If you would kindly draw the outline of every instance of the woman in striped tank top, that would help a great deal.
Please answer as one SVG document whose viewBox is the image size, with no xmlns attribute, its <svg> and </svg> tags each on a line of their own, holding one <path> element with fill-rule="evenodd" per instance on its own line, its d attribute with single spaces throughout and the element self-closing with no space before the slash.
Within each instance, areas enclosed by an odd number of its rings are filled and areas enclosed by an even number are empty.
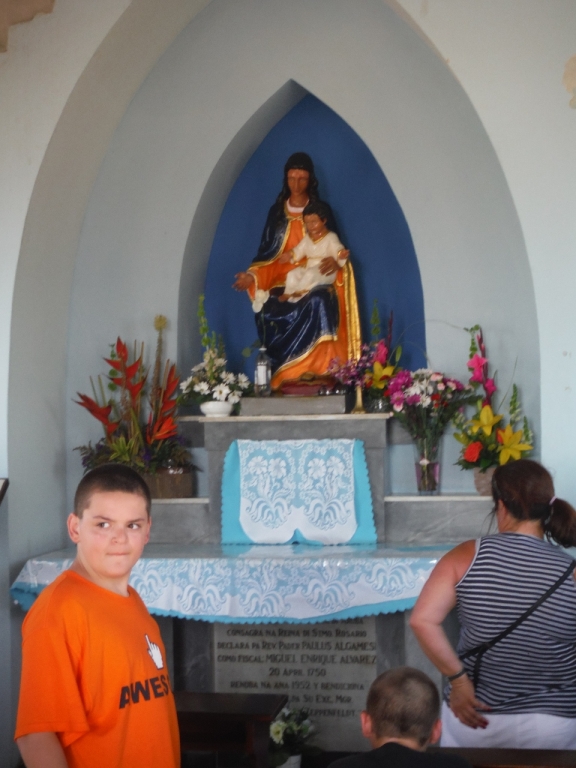
<svg viewBox="0 0 576 768">
<path fill-rule="evenodd" d="M 576 547 L 576 511 L 569 503 L 555 497 L 552 479 L 547 470 L 535 461 L 519 460 L 495 469 L 492 487 L 498 533 L 460 544 L 438 562 L 415 605 L 410 624 L 424 652 L 449 681 L 444 696 L 442 746 L 548 749 L 576 749 L 576 562 L 561 547 Z M 457 651 L 452 648 L 441 623 L 456 605 L 461 628 Z"/>
</svg>

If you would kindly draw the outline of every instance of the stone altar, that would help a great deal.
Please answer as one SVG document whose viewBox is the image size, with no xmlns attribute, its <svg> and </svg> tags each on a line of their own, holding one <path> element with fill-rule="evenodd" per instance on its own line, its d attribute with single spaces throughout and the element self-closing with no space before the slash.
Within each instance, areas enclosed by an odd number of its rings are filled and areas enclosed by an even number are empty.
<svg viewBox="0 0 576 768">
<path fill-rule="evenodd" d="M 237 439 L 292 439 L 349 437 L 364 440 L 371 486 L 377 535 L 380 544 L 408 547 L 452 543 L 475 537 L 486 531 L 491 499 L 474 495 L 442 496 L 432 497 L 387 495 L 388 479 L 386 449 L 388 444 L 411 443 L 410 437 L 399 425 L 378 414 L 352 415 L 315 414 L 295 416 L 274 415 L 230 418 L 218 420 L 187 416 L 181 420 L 181 429 L 193 447 L 206 450 L 209 494 L 205 500 L 210 514 L 198 516 L 197 540 L 219 542 L 220 522 L 221 479 L 224 455 L 231 441 Z M 218 656 L 233 655 L 217 644 L 230 642 L 227 633 L 232 627 L 246 632 L 247 627 L 261 626 L 271 630 L 280 625 L 210 625 L 192 621 L 178 624 L 175 628 L 175 641 L 181 658 L 192 659 L 200 650 L 203 664 L 188 662 L 181 670 L 180 684 L 194 690 L 232 690 L 229 686 L 234 682 L 258 686 L 272 682 L 274 678 L 267 673 L 276 665 L 247 661 L 234 671 L 235 662 L 218 660 Z M 363 619 L 377 645 L 373 662 L 362 671 L 373 677 L 391 667 L 406 664 L 423 669 L 441 686 L 440 675 L 421 652 L 408 626 L 409 612 L 397 612 Z M 332 728 L 331 736 L 340 730 L 345 734 L 337 747 L 332 739 L 324 745 L 330 749 L 366 749 L 367 745 L 360 735 L 357 712 L 366 691 L 356 691 L 353 706 L 343 708 L 352 712 L 338 719 L 338 728 Z M 347 684 L 347 677 L 337 669 L 339 665 L 327 664 L 325 677 L 309 681 L 329 680 L 335 684 Z M 336 623 L 289 625 L 292 630 L 334 632 Z M 304 691 L 301 700 L 294 705 L 310 705 L 311 709 L 322 709 L 316 702 L 304 701 Z M 457 632 L 456 622 L 452 622 L 451 632 Z M 304 643 L 304 636 L 291 642 Z M 329 721 L 336 719 L 327 715 Z"/>
</svg>

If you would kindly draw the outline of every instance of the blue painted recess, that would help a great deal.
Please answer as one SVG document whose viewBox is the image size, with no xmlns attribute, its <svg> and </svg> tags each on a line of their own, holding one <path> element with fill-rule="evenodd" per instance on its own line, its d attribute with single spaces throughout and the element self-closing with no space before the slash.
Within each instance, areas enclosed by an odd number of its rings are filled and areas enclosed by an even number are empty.
<svg viewBox="0 0 576 768">
<path fill-rule="evenodd" d="M 314 96 L 308 95 L 273 127 L 249 160 L 233 186 L 223 210 L 215 235 L 209 260 L 205 285 L 206 309 L 210 327 L 224 337 L 230 370 L 252 372 L 252 363 L 247 364 L 240 352 L 257 338 L 254 316 L 247 295 L 235 292 L 231 287 L 235 273 L 247 269 L 257 251 L 267 212 L 281 190 L 284 164 L 292 152 L 305 151 L 312 157 L 319 182 L 320 195 L 333 209 L 342 242 L 350 249 L 356 276 L 364 340 L 370 339 L 370 318 L 374 300 L 378 302 L 384 332 L 390 310 L 394 311 L 394 340 L 403 346 L 402 365 L 412 369 L 425 366 L 425 334 L 423 296 L 419 267 L 408 225 L 401 208 L 382 170 L 366 145 L 345 121 Z"/>
</svg>

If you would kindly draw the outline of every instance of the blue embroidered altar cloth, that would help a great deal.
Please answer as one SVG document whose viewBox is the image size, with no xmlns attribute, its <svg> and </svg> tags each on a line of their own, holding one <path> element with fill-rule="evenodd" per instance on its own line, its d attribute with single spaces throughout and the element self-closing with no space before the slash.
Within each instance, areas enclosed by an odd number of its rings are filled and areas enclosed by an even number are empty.
<svg viewBox="0 0 576 768">
<path fill-rule="evenodd" d="M 215 622 L 261 623 L 280 622 L 315 622 L 401 611 L 411 608 L 436 562 L 448 550 L 448 546 L 391 548 L 380 545 L 369 547 L 346 545 L 321 548 L 307 545 L 237 546 L 200 545 L 184 547 L 167 545 L 149 545 L 133 570 L 130 583 L 138 592 L 151 613 Z M 11 597 L 27 610 L 38 594 L 73 562 L 74 550 L 64 550 L 31 559 L 27 562 L 11 588 Z"/>
</svg>

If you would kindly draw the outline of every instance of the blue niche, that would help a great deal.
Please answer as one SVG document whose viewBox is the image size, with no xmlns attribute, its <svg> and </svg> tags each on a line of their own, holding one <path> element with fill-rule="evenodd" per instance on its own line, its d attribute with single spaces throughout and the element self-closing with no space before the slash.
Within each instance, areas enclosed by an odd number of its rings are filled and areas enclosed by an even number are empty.
<svg viewBox="0 0 576 768">
<path fill-rule="evenodd" d="M 334 212 L 341 240 L 350 251 L 355 272 L 364 341 L 370 341 L 370 318 L 375 298 L 378 303 L 384 335 L 389 312 L 394 311 L 394 341 L 403 347 L 402 366 L 413 369 L 426 365 L 423 294 L 419 268 L 409 229 L 401 208 L 384 174 L 369 149 L 345 121 L 313 95 L 307 95 L 273 127 L 249 160 L 236 181 L 225 204 L 215 235 L 208 264 L 205 287 L 206 309 L 210 327 L 224 337 L 230 370 L 245 371 L 252 377 L 252 362 L 248 365 L 240 352 L 257 339 L 254 315 L 248 297 L 231 289 L 235 274 L 248 268 L 257 250 L 268 211 L 281 190 L 284 164 L 292 152 L 305 151 L 312 157 L 319 182 L 320 197 L 330 204 Z"/>
</svg>

